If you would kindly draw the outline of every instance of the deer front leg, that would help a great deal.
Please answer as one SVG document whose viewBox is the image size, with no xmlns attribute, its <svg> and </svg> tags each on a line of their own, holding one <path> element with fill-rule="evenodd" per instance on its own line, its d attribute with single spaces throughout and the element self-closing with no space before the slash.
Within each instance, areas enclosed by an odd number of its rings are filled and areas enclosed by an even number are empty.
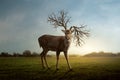
<svg viewBox="0 0 120 80">
<path fill-rule="evenodd" d="M 56 65 L 56 70 L 59 70 L 58 65 L 60 52 L 61 51 L 57 51 L 56 54 L 56 60 L 57 58 Z"/>
<path fill-rule="evenodd" d="M 64 55 L 66 59 L 69 70 L 73 70 L 72 69 L 70 65 L 68 60 L 67 51 L 64 51 Z"/>
</svg>

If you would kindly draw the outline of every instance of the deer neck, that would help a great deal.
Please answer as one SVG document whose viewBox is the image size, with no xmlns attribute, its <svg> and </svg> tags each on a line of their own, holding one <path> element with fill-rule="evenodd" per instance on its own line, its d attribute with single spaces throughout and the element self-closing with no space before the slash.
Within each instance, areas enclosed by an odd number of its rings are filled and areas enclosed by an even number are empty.
<svg viewBox="0 0 120 80">
<path fill-rule="evenodd" d="M 69 47 L 71 43 L 71 37 L 69 37 L 65 36 L 65 41 L 64 42 L 67 48 L 68 47 Z"/>
</svg>

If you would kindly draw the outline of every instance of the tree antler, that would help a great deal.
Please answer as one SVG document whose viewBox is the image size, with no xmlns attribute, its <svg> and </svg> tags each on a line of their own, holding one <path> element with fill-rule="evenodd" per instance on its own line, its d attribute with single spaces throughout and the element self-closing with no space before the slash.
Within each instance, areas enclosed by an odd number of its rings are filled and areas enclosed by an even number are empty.
<svg viewBox="0 0 120 80">
<path fill-rule="evenodd" d="M 87 37 L 89 37 L 89 31 L 85 29 L 86 25 L 81 25 L 81 27 L 73 26 L 70 27 L 71 30 L 73 27 L 74 31 L 74 37 L 73 35 L 74 41 L 77 43 L 75 44 L 81 46 L 84 42 L 84 38 Z"/>
<path fill-rule="evenodd" d="M 71 17 L 68 17 L 68 13 L 63 10 L 62 9 L 59 13 L 58 11 L 58 14 L 52 13 L 52 14 L 48 16 L 48 22 L 53 23 L 51 24 L 55 26 L 55 28 L 62 27 L 66 30 L 67 29 L 67 25 L 70 21 Z M 89 31 L 85 29 L 86 25 L 82 25 L 79 27 L 75 26 L 71 26 L 70 29 L 71 31 L 73 28 L 74 33 L 73 38 L 76 43 L 76 45 L 77 45 L 81 46 L 84 42 L 84 38 L 89 36 Z"/>
<path fill-rule="evenodd" d="M 61 10 L 58 14 L 52 13 L 52 14 L 48 16 L 48 22 L 53 23 L 51 24 L 55 26 L 55 28 L 56 28 L 60 26 L 61 27 L 62 27 L 66 30 L 67 29 L 67 25 L 70 21 L 70 17 L 66 16 L 69 14 L 63 10 Z"/>
</svg>

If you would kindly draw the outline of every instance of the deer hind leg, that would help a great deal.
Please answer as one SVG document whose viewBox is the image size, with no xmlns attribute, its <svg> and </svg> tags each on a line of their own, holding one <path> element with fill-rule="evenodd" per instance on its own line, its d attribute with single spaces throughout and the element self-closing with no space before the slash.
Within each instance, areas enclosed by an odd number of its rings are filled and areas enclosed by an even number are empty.
<svg viewBox="0 0 120 80">
<path fill-rule="evenodd" d="M 60 51 L 57 51 L 56 54 L 57 61 L 56 62 L 56 70 L 59 70 L 58 65 L 59 59 Z"/>
<path fill-rule="evenodd" d="M 41 57 L 42 67 L 44 70 L 45 67 L 43 59 L 44 55 L 44 51 L 42 51 L 40 55 Z"/>
<path fill-rule="evenodd" d="M 45 63 L 48 69 L 49 69 L 48 63 L 47 62 L 46 57 L 48 50 L 45 50 L 44 53 L 44 57 L 43 55 Z"/>
<path fill-rule="evenodd" d="M 64 55 L 66 59 L 69 70 L 73 70 L 72 69 L 69 63 L 68 58 L 67 51 L 64 51 Z"/>
</svg>

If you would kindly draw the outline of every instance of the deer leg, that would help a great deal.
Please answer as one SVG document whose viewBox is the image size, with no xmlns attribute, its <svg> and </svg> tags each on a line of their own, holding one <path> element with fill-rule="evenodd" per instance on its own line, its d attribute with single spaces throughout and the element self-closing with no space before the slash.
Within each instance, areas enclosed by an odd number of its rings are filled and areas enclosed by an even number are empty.
<svg viewBox="0 0 120 80">
<path fill-rule="evenodd" d="M 57 51 L 56 54 L 57 61 L 56 62 L 56 70 L 59 70 L 58 66 L 59 58 L 60 51 Z"/>
<path fill-rule="evenodd" d="M 49 67 L 46 59 L 46 55 L 48 51 L 45 51 L 44 54 L 44 60 L 47 67 L 49 70 Z"/>
<path fill-rule="evenodd" d="M 44 52 L 43 50 L 40 55 L 41 56 L 42 68 L 44 69 L 45 68 L 43 60 L 43 56 Z"/>
<path fill-rule="evenodd" d="M 70 71 L 71 69 L 71 67 L 68 60 L 67 52 L 65 50 L 64 55 L 66 59 L 67 63 L 67 64 L 69 68 Z"/>
</svg>

